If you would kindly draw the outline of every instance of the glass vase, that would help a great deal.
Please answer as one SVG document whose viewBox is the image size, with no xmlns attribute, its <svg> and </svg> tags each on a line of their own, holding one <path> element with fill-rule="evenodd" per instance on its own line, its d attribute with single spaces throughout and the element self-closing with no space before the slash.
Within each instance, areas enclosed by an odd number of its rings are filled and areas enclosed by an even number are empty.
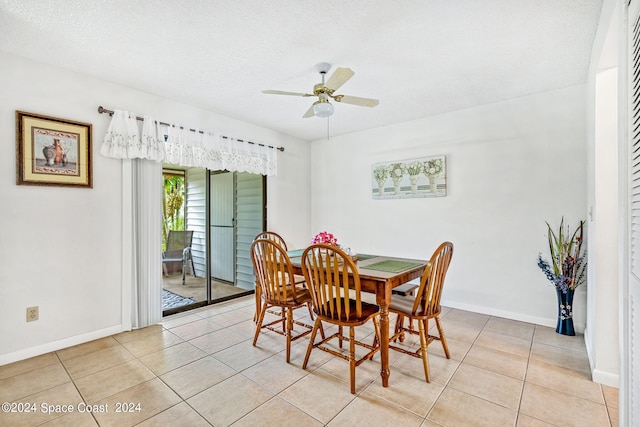
<svg viewBox="0 0 640 427">
<path fill-rule="evenodd" d="M 574 290 L 567 290 L 565 293 L 561 290 L 557 289 L 558 309 L 558 315 L 556 331 L 559 334 L 571 336 L 575 336 L 572 313 Z"/>
</svg>

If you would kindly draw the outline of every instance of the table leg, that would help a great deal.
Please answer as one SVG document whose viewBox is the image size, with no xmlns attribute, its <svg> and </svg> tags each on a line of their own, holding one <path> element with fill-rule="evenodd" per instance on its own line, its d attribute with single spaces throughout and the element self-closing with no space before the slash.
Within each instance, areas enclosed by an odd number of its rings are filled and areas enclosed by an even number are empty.
<svg viewBox="0 0 640 427">
<path fill-rule="evenodd" d="M 381 375 L 383 387 L 388 387 L 388 380 L 390 375 L 389 360 L 389 304 L 391 297 L 391 289 L 381 285 L 377 290 L 376 295 L 377 303 L 380 308 L 380 330 L 381 340 L 380 344 L 381 366 Z"/>
</svg>

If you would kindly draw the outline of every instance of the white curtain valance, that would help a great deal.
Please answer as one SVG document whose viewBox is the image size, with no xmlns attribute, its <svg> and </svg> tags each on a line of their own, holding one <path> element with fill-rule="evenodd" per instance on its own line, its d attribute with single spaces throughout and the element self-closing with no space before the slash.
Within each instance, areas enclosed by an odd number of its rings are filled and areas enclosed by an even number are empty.
<svg viewBox="0 0 640 427">
<path fill-rule="evenodd" d="M 136 115 L 127 111 L 115 110 L 100 151 L 103 156 L 122 159 L 142 158 L 190 167 L 201 167 L 213 170 L 224 170 L 246 172 L 271 176 L 277 175 L 277 150 L 269 147 L 211 133 L 188 129 L 178 126 L 161 124 L 149 116 L 144 116 L 141 136 L 139 132 Z"/>
<path fill-rule="evenodd" d="M 140 139 L 138 132 L 137 122 L 134 113 L 132 120 L 131 114 L 125 111 L 115 110 L 110 123 L 103 143 L 100 149 L 100 153 L 106 157 L 119 158 L 130 158 L 129 147 L 135 147 Z"/>
</svg>

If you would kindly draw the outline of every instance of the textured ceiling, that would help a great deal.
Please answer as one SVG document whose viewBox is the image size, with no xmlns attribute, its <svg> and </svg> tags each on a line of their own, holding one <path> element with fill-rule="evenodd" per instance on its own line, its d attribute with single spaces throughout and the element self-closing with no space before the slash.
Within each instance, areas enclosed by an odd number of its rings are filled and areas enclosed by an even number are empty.
<svg viewBox="0 0 640 427">
<path fill-rule="evenodd" d="M 327 136 L 327 119 L 302 117 L 314 99 L 261 94 L 263 88 L 308 93 L 320 79 L 313 66 L 320 61 L 355 70 L 355 76 L 336 92 L 381 100 L 375 109 L 337 103 L 329 126 L 334 136 L 586 82 L 590 55 L 601 8 L 602 0 L 285 0 L 107 0 L 0 0 L 0 50 L 62 67 L 172 99 L 311 141 Z M 126 104 L 104 107 L 127 109 Z"/>
</svg>

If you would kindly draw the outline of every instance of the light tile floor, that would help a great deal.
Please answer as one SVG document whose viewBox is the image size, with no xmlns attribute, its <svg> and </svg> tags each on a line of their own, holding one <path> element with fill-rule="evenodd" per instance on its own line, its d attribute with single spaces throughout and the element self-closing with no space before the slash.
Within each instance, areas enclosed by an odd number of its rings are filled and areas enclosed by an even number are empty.
<svg viewBox="0 0 640 427">
<path fill-rule="evenodd" d="M 448 361 L 437 341 L 429 347 L 432 382 L 424 382 L 421 360 L 392 351 L 390 387 L 382 388 L 379 373 L 379 354 L 356 369 L 357 395 L 350 394 L 348 363 L 316 349 L 312 352 L 307 370 L 301 368 L 308 338 L 294 342 L 290 365 L 285 362 L 283 337 L 270 332 L 261 333 L 257 347 L 252 347 L 254 300 L 252 296 L 166 318 L 162 324 L 124 333 L 0 367 L 0 402 L 14 402 L 0 412 L 0 426 L 257 426 L 266 425 L 289 426 L 520 426 L 618 426 L 618 390 L 591 382 L 583 337 L 562 337 L 550 328 L 454 309 L 444 309 L 442 319 L 452 356 Z M 359 339 L 370 339 L 374 328 L 368 325 L 356 332 Z M 297 311 L 303 320 L 306 311 Z M 415 345 L 413 338 L 405 343 Z"/>
</svg>

